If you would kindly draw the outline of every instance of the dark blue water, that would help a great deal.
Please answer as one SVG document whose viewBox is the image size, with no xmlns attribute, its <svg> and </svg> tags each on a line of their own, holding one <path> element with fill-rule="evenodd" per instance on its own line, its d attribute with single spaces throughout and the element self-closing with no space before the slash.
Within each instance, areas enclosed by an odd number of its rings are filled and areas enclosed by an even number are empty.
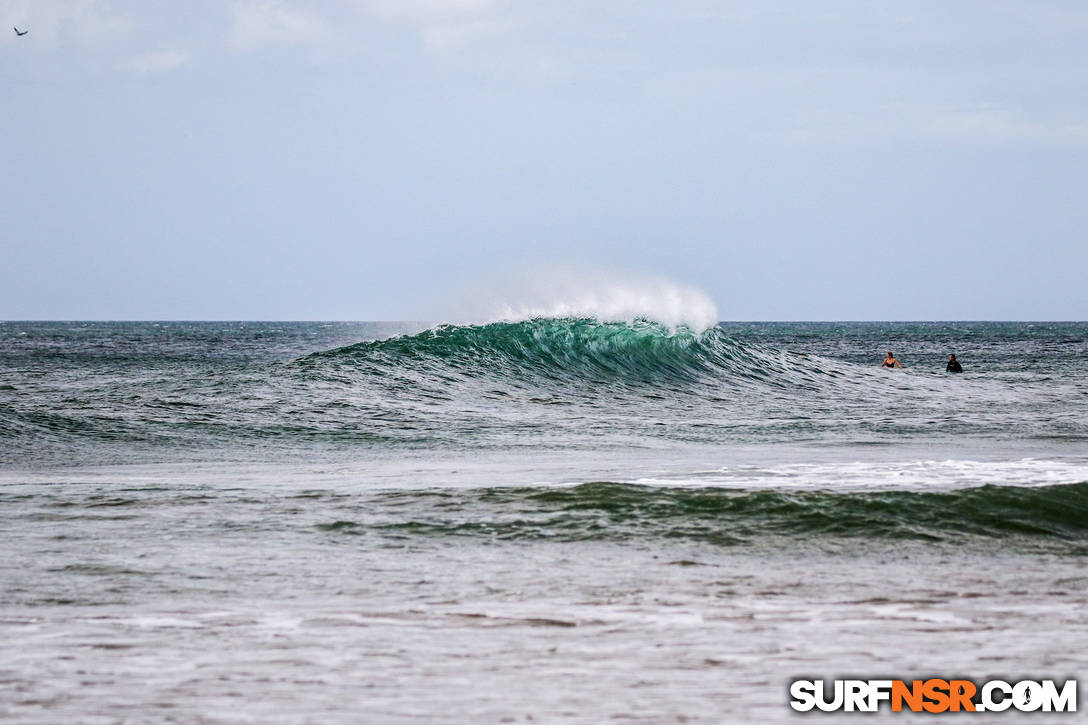
<svg viewBox="0 0 1088 725">
<path fill-rule="evenodd" d="M 1085 325 L 1074 324 L 971 323 L 731 324 L 699 333 L 677 332 L 653 323 L 596 323 L 586 320 L 540 320 L 532 322 L 437 328 L 406 336 L 388 337 L 412 325 L 282 323 L 10 323 L 0 326 L 0 428 L 7 444 L 0 456 L 5 465 L 65 465 L 77 451 L 83 464 L 137 463 L 170 460 L 240 461 L 296 458 L 300 452 L 326 460 L 351 460 L 391 450 L 554 450 L 812 442 L 834 446 L 998 440 L 1023 444 L 1086 440 Z M 957 350 L 967 372 L 953 379 L 942 373 L 948 352 Z M 890 372 L 877 368 L 885 350 L 893 348 L 908 370 Z"/>
</svg>

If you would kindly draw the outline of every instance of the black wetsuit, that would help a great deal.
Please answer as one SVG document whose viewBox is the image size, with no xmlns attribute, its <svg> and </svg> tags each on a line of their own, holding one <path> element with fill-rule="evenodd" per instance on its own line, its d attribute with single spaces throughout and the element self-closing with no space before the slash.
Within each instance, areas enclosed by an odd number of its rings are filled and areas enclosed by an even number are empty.
<svg viewBox="0 0 1088 725">
<path fill-rule="evenodd" d="M 963 369 L 959 362 L 955 360 L 949 360 L 946 367 L 946 372 L 953 373 L 962 373 Z"/>
</svg>

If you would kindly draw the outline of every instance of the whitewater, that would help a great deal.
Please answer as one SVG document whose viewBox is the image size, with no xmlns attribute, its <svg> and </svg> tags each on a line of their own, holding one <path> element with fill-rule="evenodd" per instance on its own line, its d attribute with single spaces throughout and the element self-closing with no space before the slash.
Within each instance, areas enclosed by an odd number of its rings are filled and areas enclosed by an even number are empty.
<svg viewBox="0 0 1088 725">
<path fill-rule="evenodd" d="M 718 323 L 714 304 L 696 289 L 649 278 L 634 283 L 606 279 L 565 289 L 520 289 L 472 320 L 452 323 L 212 322 L 7 322 L 0 324 L 0 604 L 0 717 L 13 722 L 645 722 L 787 721 L 789 681 L 800 676 L 1073 678 L 1088 665 L 1088 371 L 1088 324 L 999 322 Z M 966 373 L 943 373 L 947 353 L 955 351 Z M 907 370 L 877 367 L 890 348 Z"/>
</svg>

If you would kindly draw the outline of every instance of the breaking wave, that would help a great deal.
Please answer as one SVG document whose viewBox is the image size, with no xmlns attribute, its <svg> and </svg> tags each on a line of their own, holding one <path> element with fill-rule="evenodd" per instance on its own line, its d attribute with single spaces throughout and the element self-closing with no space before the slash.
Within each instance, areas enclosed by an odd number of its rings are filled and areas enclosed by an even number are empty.
<svg viewBox="0 0 1088 725">
<path fill-rule="evenodd" d="M 722 545 L 740 545 L 769 537 L 816 537 L 957 542 L 972 537 L 1058 541 L 1076 545 L 1079 552 L 1088 544 L 1088 483 L 1030 487 L 987 485 L 973 488 L 938 492 L 904 491 L 852 492 L 759 490 L 755 491 L 714 488 L 672 489 L 600 481 L 567 488 L 509 488 L 469 490 L 440 490 L 392 493 L 371 502 L 371 517 L 364 521 L 340 521 L 319 526 L 327 531 L 434 536 L 463 536 L 510 540 L 539 539 L 565 540 L 682 539 Z M 409 521 L 383 513 L 403 510 L 409 498 L 413 499 L 413 510 L 426 513 Z"/>
<path fill-rule="evenodd" d="M 501 322 L 482 325 L 442 325 L 417 334 L 357 344 L 307 357 L 310 364 L 320 361 L 354 365 L 359 372 L 409 370 L 430 376 L 453 375 L 476 379 L 484 376 L 529 381 L 547 379 L 576 386 L 581 381 L 624 383 L 677 382 L 713 382 L 716 386 L 733 380 L 760 380 L 781 383 L 817 376 L 839 377 L 839 373 L 821 359 L 784 353 L 733 339 L 717 326 L 699 332 L 686 327 L 674 328 L 644 319 L 627 322 L 601 322 L 589 318 L 573 319 L 540 318 L 518 322 Z"/>
</svg>

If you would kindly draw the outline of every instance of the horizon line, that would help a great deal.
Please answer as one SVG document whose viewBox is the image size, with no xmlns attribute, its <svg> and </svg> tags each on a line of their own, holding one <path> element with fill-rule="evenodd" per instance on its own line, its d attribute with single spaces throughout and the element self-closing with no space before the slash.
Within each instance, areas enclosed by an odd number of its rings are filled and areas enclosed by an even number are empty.
<svg viewBox="0 0 1088 725">
<path fill-rule="evenodd" d="M 505 322 L 518 322 L 527 320 L 499 320 L 474 322 L 408 319 L 358 319 L 336 318 L 322 319 L 294 318 L 120 318 L 14 318 L 0 320 L 0 324 L 39 323 L 336 323 L 359 324 L 438 324 L 481 325 Z M 762 319 L 717 320 L 716 324 L 783 323 L 1045 323 L 1088 324 L 1088 320 L 1066 319 L 1007 319 L 989 318 L 967 319 L 928 319 L 912 318 L 890 319 Z M 595 319 L 589 316 L 571 319 Z"/>
</svg>

